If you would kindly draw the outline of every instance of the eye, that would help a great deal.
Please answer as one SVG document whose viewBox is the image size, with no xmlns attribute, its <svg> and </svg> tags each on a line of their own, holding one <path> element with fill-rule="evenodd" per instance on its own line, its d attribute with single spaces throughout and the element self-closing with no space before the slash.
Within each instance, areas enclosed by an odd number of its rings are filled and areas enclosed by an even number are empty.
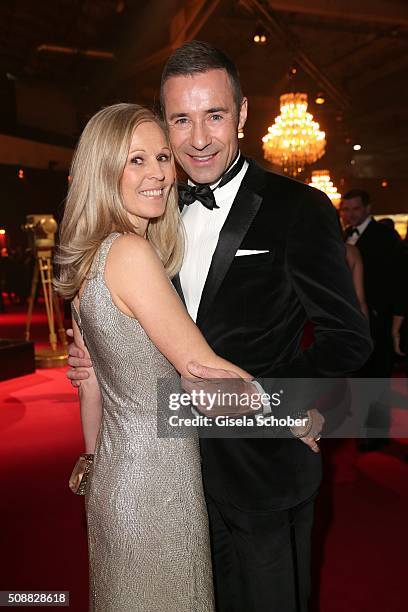
<svg viewBox="0 0 408 612">
<path fill-rule="evenodd" d="M 159 154 L 156 159 L 160 162 L 165 162 L 170 161 L 171 158 L 170 154 L 164 153 L 160 154 Z"/>
<path fill-rule="evenodd" d="M 223 119 L 223 116 L 219 114 L 214 114 L 210 116 L 210 119 L 215 122 L 217 122 Z"/>
<path fill-rule="evenodd" d="M 130 159 L 130 163 L 136 165 L 141 165 L 143 162 L 143 158 L 139 156 L 135 156 Z"/>
<path fill-rule="evenodd" d="M 185 126 L 187 125 L 189 121 L 187 117 L 181 117 L 176 120 L 175 119 L 174 125 L 181 127 Z"/>
</svg>

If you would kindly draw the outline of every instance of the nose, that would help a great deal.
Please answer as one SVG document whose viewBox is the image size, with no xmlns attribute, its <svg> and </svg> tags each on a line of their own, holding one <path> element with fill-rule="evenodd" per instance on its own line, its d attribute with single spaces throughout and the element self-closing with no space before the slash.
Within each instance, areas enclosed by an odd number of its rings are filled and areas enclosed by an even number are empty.
<svg viewBox="0 0 408 612">
<path fill-rule="evenodd" d="M 163 181 L 165 178 L 165 174 L 162 165 L 155 157 L 151 159 L 147 169 L 147 174 L 150 179 L 154 179 L 159 181 Z"/>
<path fill-rule="evenodd" d="M 191 131 L 191 145 L 196 149 L 201 151 L 208 146 L 211 142 L 211 135 L 205 123 L 205 122 L 198 121 L 194 122 Z"/>
</svg>

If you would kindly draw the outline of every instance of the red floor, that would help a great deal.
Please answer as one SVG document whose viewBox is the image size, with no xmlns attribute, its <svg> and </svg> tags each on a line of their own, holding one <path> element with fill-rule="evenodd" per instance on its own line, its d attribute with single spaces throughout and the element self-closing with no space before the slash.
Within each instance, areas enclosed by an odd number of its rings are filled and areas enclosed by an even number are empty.
<svg viewBox="0 0 408 612">
<path fill-rule="evenodd" d="M 82 449 L 78 405 L 75 392 L 65 378 L 64 369 L 38 371 L 32 375 L 0 383 L 0 543 L 1 549 L 0 590 L 70 590 L 71 603 L 70 608 L 73 612 L 87 612 L 87 557 L 83 500 L 73 495 L 67 487 L 67 479 L 77 456 Z M 314 546 L 315 588 L 311 612 L 405 612 L 407 608 L 406 586 L 408 565 L 407 505 L 408 501 L 408 464 L 402 460 L 408 449 L 403 440 L 393 442 L 386 453 L 374 453 L 358 457 L 357 481 L 350 484 L 332 484 L 328 470 L 317 504 Z M 0 337 L 7 336 L 1 327 Z M 4 315 L 0 315 L 0 326 L 4 321 Z M 13 325 L 8 321 L 9 332 Z M 18 322 L 14 330 L 20 329 Z"/>
</svg>

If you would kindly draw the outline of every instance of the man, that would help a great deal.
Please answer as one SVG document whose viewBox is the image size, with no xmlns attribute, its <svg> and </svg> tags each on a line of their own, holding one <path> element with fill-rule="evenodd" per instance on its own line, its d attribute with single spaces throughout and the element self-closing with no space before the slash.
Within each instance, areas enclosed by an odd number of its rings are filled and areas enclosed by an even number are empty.
<svg viewBox="0 0 408 612">
<path fill-rule="evenodd" d="M 162 107 L 176 159 L 188 175 L 192 188 L 180 187 L 187 241 L 184 264 L 175 284 L 191 315 L 215 351 L 253 374 L 267 392 L 274 387 L 269 377 L 309 377 L 341 375 L 359 368 L 368 357 L 370 346 L 366 322 L 358 309 L 334 210 L 323 193 L 285 177 L 270 173 L 239 155 L 237 131 L 245 125 L 247 110 L 235 66 L 222 52 L 204 43 L 193 41 L 174 51 L 163 71 L 161 91 Z M 305 612 L 310 591 L 309 564 L 313 501 L 320 482 L 320 458 L 307 445 L 296 439 L 216 439 L 201 439 L 203 477 L 209 512 L 213 551 L 213 567 L 218 612 Z M 299 347 L 306 318 L 315 322 L 316 343 L 304 352 Z M 219 377 L 222 373 L 191 363 L 190 372 L 206 378 Z M 71 357 L 70 365 L 79 366 L 85 362 Z M 81 371 L 69 376 L 80 380 Z"/>
<path fill-rule="evenodd" d="M 365 191 L 353 188 L 343 196 L 340 208 L 341 216 L 346 227 L 345 234 L 347 243 L 355 245 L 361 254 L 364 268 L 364 287 L 369 313 L 371 332 L 374 343 L 374 350 L 369 360 L 359 372 L 360 377 L 387 379 L 392 373 L 394 357 L 392 339 L 392 317 L 397 281 L 396 276 L 398 249 L 400 240 L 387 226 L 376 221 L 371 215 L 370 195 Z M 362 451 L 375 450 L 386 444 L 390 421 L 390 411 L 386 404 L 378 402 L 370 407 L 367 424 L 369 434 L 373 437 L 378 430 L 376 438 L 364 441 L 360 445 Z"/>
</svg>

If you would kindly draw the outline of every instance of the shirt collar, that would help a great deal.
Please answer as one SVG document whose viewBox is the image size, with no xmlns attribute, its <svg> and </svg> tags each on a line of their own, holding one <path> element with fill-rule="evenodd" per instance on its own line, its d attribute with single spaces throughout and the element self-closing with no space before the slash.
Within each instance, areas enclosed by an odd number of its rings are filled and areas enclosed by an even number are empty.
<svg viewBox="0 0 408 612">
<path fill-rule="evenodd" d="M 370 217 L 369 215 L 362 223 L 356 226 L 357 231 L 358 230 L 360 236 L 363 233 L 372 219 L 371 215 Z"/>
</svg>

